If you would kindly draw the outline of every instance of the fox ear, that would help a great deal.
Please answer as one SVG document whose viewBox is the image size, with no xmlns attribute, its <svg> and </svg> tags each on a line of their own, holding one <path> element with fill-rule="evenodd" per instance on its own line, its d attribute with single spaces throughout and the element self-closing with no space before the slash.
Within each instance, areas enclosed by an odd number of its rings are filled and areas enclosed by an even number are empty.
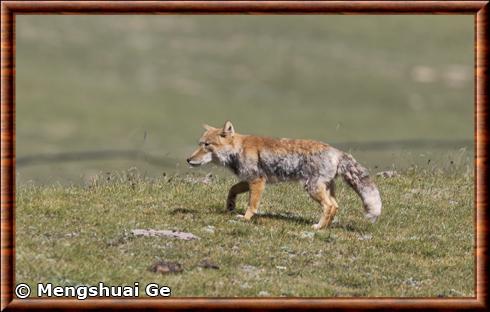
<svg viewBox="0 0 490 312">
<path fill-rule="evenodd" d="M 223 127 L 222 135 L 234 135 L 235 133 L 234 127 L 230 121 L 226 121 Z"/>
<path fill-rule="evenodd" d="M 214 128 L 206 124 L 204 124 L 202 125 L 205 130 L 210 130 L 214 129 Z"/>
</svg>

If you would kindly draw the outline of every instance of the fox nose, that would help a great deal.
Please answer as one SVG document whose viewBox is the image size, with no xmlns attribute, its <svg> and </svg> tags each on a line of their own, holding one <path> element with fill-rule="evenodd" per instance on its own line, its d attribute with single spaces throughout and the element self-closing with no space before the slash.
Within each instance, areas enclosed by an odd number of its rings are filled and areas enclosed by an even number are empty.
<svg viewBox="0 0 490 312">
<path fill-rule="evenodd" d="M 188 158 L 186 160 L 189 164 L 191 160 L 192 159 Z"/>
</svg>

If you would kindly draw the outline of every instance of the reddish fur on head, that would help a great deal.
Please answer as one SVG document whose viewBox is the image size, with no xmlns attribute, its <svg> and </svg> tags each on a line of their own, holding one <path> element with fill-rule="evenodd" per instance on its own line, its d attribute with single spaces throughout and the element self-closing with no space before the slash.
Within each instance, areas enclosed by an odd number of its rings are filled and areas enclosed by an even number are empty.
<svg viewBox="0 0 490 312">
<path fill-rule="evenodd" d="M 188 163 L 193 166 L 201 166 L 214 160 L 219 161 L 219 155 L 220 151 L 224 150 L 228 151 L 233 148 L 236 135 L 233 125 L 230 121 L 226 121 L 223 128 L 217 128 L 204 124 L 203 126 L 206 131 L 203 134 L 199 140 L 199 147 L 187 160 Z"/>
</svg>

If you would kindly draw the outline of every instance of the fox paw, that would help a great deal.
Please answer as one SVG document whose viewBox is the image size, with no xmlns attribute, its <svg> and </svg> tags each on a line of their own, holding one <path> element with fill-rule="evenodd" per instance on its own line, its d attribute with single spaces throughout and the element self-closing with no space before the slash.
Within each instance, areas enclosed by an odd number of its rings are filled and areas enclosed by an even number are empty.
<svg viewBox="0 0 490 312">
<path fill-rule="evenodd" d="M 244 216 L 245 221 L 246 220 L 250 220 L 253 216 L 254 214 L 247 211 Z"/>
<path fill-rule="evenodd" d="M 235 210 L 235 203 L 231 202 L 229 202 L 228 204 L 227 202 L 226 208 L 228 211 L 232 211 Z"/>
<path fill-rule="evenodd" d="M 323 226 L 321 224 L 317 223 L 317 224 L 312 225 L 312 228 L 316 230 L 318 230 L 322 228 Z"/>
<path fill-rule="evenodd" d="M 376 223 L 378 216 L 379 215 L 375 215 L 368 213 L 364 216 L 372 223 Z"/>
</svg>

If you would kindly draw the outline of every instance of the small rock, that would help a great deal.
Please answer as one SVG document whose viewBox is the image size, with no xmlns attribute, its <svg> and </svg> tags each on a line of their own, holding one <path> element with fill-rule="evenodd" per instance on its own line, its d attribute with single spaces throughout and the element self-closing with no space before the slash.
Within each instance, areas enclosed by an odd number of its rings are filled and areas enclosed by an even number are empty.
<svg viewBox="0 0 490 312">
<path fill-rule="evenodd" d="M 209 233 L 214 233 L 215 231 L 215 227 L 210 225 L 209 225 L 203 230 Z"/>
<path fill-rule="evenodd" d="M 271 296 L 269 295 L 271 294 L 266 291 L 260 291 L 258 294 L 258 296 L 264 297 L 269 296 Z"/>
<path fill-rule="evenodd" d="M 247 272 L 253 272 L 257 271 L 257 267 L 250 265 L 242 265 L 241 269 L 242 267 L 242 271 L 243 270 Z"/>
<path fill-rule="evenodd" d="M 404 284 L 412 287 L 418 288 L 421 284 L 421 282 L 417 280 L 412 277 L 408 278 L 408 279 L 404 281 Z"/>
<path fill-rule="evenodd" d="M 243 289 L 248 289 L 252 287 L 246 282 L 242 284 L 239 286 L 239 287 Z"/>
<path fill-rule="evenodd" d="M 157 236 L 164 237 L 169 237 L 176 238 L 184 240 L 188 240 L 201 239 L 191 233 L 183 232 L 172 230 L 173 231 L 168 230 L 164 230 L 144 229 L 135 229 L 130 232 L 135 236 L 140 236 L 153 237 Z"/>
<path fill-rule="evenodd" d="M 213 175 L 212 173 L 208 173 L 202 180 L 202 183 L 206 184 L 210 184 L 212 181 Z"/>
<path fill-rule="evenodd" d="M 276 266 L 277 269 L 281 270 L 285 270 L 288 268 L 284 266 Z"/>
<path fill-rule="evenodd" d="M 219 270 L 219 266 L 214 263 L 211 262 L 207 259 L 205 259 L 199 263 L 198 266 L 203 268 L 210 269 L 214 269 Z"/>
<path fill-rule="evenodd" d="M 314 232 L 302 232 L 301 234 L 301 238 L 313 238 L 315 234 Z"/>
<path fill-rule="evenodd" d="M 390 178 L 399 176 L 400 175 L 396 172 L 398 171 L 391 170 L 389 171 L 384 171 L 376 173 L 376 176 L 378 176 L 386 178 Z"/>
<path fill-rule="evenodd" d="M 248 275 L 252 277 L 257 278 L 258 276 L 263 270 L 251 265 L 242 265 L 241 269 L 248 274 Z"/>
<path fill-rule="evenodd" d="M 452 295 L 457 296 L 465 296 L 465 294 L 459 291 L 454 289 L 450 289 L 449 293 Z"/>
<path fill-rule="evenodd" d="M 149 267 L 149 271 L 156 273 L 166 274 L 169 273 L 178 273 L 183 271 L 183 270 L 180 264 L 176 262 L 160 261 L 156 261 L 153 265 Z"/>
<path fill-rule="evenodd" d="M 193 184 L 210 184 L 212 181 L 213 176 L 212 173 L 208 173 L 205 177 L 196 177 L 188 176 L 184 178 L 184 181 Z"/>
<path fill-rule="evenodd" d="M 371 240 L 372 238 L 372 234 L 365 234 L 360 236 L 359 235 L 358 240 Z"/>
</svg>

